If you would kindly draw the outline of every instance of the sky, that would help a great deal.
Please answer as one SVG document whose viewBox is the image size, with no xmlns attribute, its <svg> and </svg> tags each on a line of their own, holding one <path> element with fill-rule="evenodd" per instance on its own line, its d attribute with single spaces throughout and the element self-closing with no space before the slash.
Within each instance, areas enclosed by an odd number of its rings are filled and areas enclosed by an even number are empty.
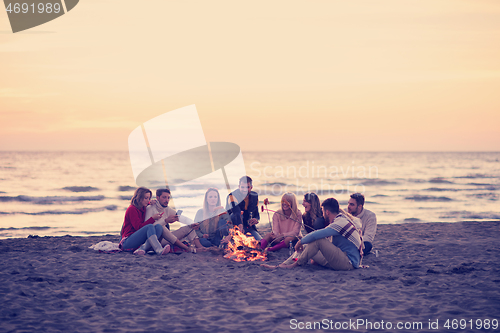
<svg viewBox="0 0 500 333">
<path fill-rule="evenodd" d="M 49 150 L 128 150 L 128 135 L 147 120 L 173 110 L 195 103 L 207 141 L 226 141 L 238 144 L 243 151 L 500 151 L 500 1 L 424 0 L 318 1 L 251 1 L 81 0 L 75 8 L 59 18 L 23 32 L 12 33 L 6 11 L 0 12 L 0 150 L 44 151 Z"/>
</svg>

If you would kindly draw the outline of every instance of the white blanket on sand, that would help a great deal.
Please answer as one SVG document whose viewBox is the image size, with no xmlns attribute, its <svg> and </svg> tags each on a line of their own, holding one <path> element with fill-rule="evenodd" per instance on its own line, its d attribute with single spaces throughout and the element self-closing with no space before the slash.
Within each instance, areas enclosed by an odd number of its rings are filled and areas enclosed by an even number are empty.
<svg viewBox="0 0 500 333">
<path fill-rule="evenodd" d="M 102 241 L 98 243 L 92 245 L 88 248 L 98 251 L 105 252 L 120 252 L 121 250 L 119 247 L 119 243 L 115 243 L 108 241 Z"/>
</svg>

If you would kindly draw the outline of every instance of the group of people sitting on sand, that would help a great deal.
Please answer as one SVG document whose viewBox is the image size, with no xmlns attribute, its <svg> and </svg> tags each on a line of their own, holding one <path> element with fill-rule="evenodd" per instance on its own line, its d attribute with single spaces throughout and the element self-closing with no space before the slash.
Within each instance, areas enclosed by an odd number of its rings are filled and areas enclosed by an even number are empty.
<svg viewBox="0 0 500 333">
<path fill-rule="evenodd" d="M 156 199 L 151 201 L 152 193 L 149 189 L 142 187 L 137 188 L 126 211 L 121 233 L 120 249 L 142 255 L 151 250 L 160 255 L 180 251 L 203 251 L 211 247 L 218 247 L 230 241 L 230 228 L 234 227 L 259 241 L 261 249 L 265 251 L 274 251 L 294 246 L 295 253 L 278 267 L 291 268 L 311 262 L 337 270 L 349 270 L 359 267 L 362 256 L 370 253 L 377 228 L 376 214 L 364 208 L 365 199 L 362 193 L 351 193 L 346 213 L 335 198 L 329 198 L 320 203 L 319 197 L 314 192 L 306 193 L 303 200 L 304 214 L 298 209 L 298 203 L 295 194 L 288 192 L 281 197 L 281 208 L 272 215 L 272 231 L 262 237 L 256 227 L 260 219 L 258 194 L 252 190 L 252 179 L 246 175 L 240 179 L 238 188 L 227 196 L 225 206 L 222 206 L 218 188 L 209 188 L 205 194 L 203 206 L 196 214 L 194 222 L 168 206 L 172 194 L 167 187 L 156 190 Z M 169 225 L 178 221 L 186 225 L 172 232 Z M 302 227 L 307 235 L 302 238 Z M 278 266 L 263 265 L 272 268 Z M 267 198 L 264 203 L 268 205 Z"/>
</svg>

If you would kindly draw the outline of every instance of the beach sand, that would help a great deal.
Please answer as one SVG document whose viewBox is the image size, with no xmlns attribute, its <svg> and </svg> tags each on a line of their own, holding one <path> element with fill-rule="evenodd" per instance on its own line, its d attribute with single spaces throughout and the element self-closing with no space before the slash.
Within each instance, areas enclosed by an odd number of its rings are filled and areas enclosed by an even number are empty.
<svg viewBox="0 0 500 333">
<path fill-rule="evenodd" d="M 362 262 L 370 268 L 341 272 L 310 265 L 290 270 L 281 269 L 269 270 L 260 266 L 261 262 L 233 262 L 216 253 L 179 254 L 135 256 L 129 253 L 100 253 L 87 247 L 103 240 L 118 242 L 118 236 L 87 237 L 46 237 L 0 240 L 0 332 L 9 332 L 278 332 L 297 331 L 299 327 L 322 323 L 326 331 L 386 331 L 389 322 L 394 332 L 398 322 L 408 326 L 421 321 L 422 329 L 417 326 L 404 330 L 421 332 L 456 331 L 444 327 L 446 320 L 467 319 L 467 327 L 459 332 L 478 332 L 476 320 L 500 319 L 500 266 L 497 259 L 500 249 L 500 222 L 464 222 L 460 223 L 412 223 L 396 225 L 379 225 L 374 247 L 380 256 L 368 255 Z M 288 250 L 271 253 L 268 263 L 277 264 L 288 258 Z M 360 323 L 366 321 L 356 330 L 344 323 Z M 435 325 L 437 319 L 438 330 L 429 329 L 429 320 Z M 373 326 L 365 326 L 368 320 Z"/>
</svg>

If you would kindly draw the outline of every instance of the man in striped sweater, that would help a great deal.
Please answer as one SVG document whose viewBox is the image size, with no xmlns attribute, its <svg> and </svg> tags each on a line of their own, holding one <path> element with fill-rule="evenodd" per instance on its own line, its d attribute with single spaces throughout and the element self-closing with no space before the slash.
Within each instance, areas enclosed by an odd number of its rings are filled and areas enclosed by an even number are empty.
<svg viewBox="0 0 500 333">
<path fill-rule="evenodd" d="M 328 198 L 322 204 L 323 213 L 325 218 L 330 224 L 325 228 L 312 232 L 297 242 L 295 250 L 301 253 L 296 262 L 289 264 L 283 263 L 278 267 L 287 268 L 293 268 L 297 266 L 306 265 L 311 258 L 316 263 L 327 268 L 338 270 L 351 270 L 359 267 L 361 259 L 362 244 L 359 231 L 361 227 L 361 223 L 359 219 L 355 218 L 353 219 L 346 214 L 340 213 L 339 204 L 337 200 L 333 198 Z M 333 240 L 328 240 L 331 235 Z M 309 244 L 304 247 L 305 244 Z"/>
</svg>

